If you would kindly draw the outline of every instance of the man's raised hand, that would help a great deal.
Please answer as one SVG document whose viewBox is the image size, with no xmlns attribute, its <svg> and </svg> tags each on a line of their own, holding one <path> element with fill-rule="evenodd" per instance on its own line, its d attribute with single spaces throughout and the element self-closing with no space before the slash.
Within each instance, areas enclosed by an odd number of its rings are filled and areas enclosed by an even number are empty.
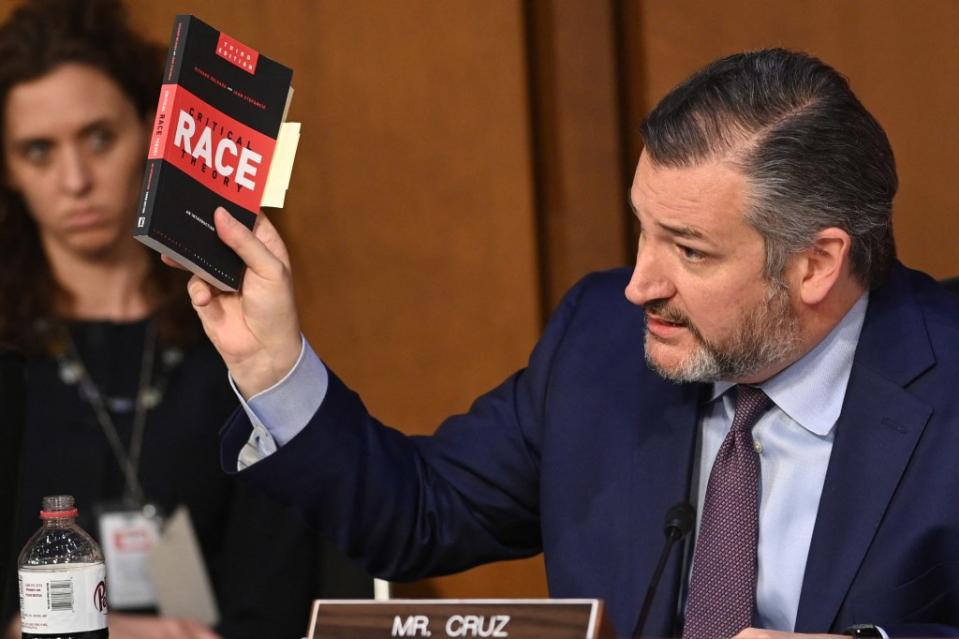
<svg viewBox="0 0 959 639">
<path fill-rule="evenodd" d="M 224 360 L 240 392 L 247 398 L 273 385 L 289 372 L 298 359 L 301 347 L 300 327 L 294 301 L 288 252 L 276 229 L 264 215 L 260 214 L 252 232 L 222 208 L 218 208 L 214 215 L 216 231 L 221 240 L 236 252 L 247 266 L 239 293 L 222 293 L 195 275 L 188 283 L 189 295 L 208 336 Z M 165 257 L 166 263 L 174 263 Z"/>
</svg>

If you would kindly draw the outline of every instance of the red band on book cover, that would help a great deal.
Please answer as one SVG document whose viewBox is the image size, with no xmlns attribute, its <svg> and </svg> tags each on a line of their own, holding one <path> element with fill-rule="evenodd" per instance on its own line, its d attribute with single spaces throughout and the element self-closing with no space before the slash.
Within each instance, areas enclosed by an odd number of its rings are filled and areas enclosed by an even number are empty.
<svg viewBox="0 0 959 639">
<path fill-rule="evenodd" d="M 251 212 L 258 214 L 276 142 L 275 139 L 244 125 L 210 105 L 179 85 L 163 85 L 156 121 L 160 121 L 165 96 L 169 107 L 159 134 L 156 126 L 150 150 L 150 159 L 160 158 L 176 167 L 210 190 Z M 157 146 L 158 153 L 154 154 L 154 142 Z"/>
<path fill-rule="evenodd" d="M 241 43 L 235 39 L 221 32 L 218 41 L 216 49 L 217 55 L 238 67 L 252 74 L 255 74 L 259 53 L 255 50 Z"/>
</svg>

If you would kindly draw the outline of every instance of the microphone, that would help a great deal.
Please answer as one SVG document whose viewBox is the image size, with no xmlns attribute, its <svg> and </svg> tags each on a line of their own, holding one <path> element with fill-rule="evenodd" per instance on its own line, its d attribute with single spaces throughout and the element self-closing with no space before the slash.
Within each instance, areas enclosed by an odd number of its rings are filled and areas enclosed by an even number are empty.
<svg viewBox="0 0 959 639">
<path fill-rule="evenodd" d="M 670 507 L 665 516 L 664 525 L 665 543 L 660 555 L 658 563 L 650 581 L 642 606 L 640 615 L 633 637 L 640 637 L 650 611 L 653 599 L 671 550 L 674 544 L 682 539 L 692 530 L 695 520 L 695 510 L 688 502 L 680 502 Z"/>
</svg>

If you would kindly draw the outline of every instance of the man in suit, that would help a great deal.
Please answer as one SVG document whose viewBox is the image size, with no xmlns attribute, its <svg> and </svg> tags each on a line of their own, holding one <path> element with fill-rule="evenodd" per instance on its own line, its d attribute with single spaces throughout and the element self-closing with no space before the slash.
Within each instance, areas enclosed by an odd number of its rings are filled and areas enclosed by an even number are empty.
<svg viewBox="0 0 959 639">
<path fill-rule="evenodd" d="M 195 277 L 190 294 L 245 403 L 224 434 L 224 466 L 322 515 L 322 530 L 374 573 L 399 580 L 455 571 L 486 561 L 545 553 L 551 595 L 562 597 L 603 597 L 620 634 L 631 634 L 662 543 L 662 516 L 673 503 L 689 500 L 697 507 L 696 541 L 671 559 L 645 629 L 650 636 L 750 637 L 847 631 L 867 636 L 922 636 L 959 633 L 959 399 L 953 389 L 959 374 L 959 315 L 956 304 L 936 283 L 896 262 L 890 215 L 898 178 L 886 134 L 833 69 L 805 54 L 768 50 L 726 57 L 701 70 L 662 99 L 642 127 L 646 143 L 629 196 L 641 229 L 635 268 L 590 275 L 567 294 L 524 369 L 476 401 L 467 414 L 449 418 L 431 438 L 408 438 L 377 423 L 300 337 L 285 248 L 265 218 L 252 234 L 219 209 L 216 231 L 250 266 L 240 295 L 221 295 Z"/>
</svg>

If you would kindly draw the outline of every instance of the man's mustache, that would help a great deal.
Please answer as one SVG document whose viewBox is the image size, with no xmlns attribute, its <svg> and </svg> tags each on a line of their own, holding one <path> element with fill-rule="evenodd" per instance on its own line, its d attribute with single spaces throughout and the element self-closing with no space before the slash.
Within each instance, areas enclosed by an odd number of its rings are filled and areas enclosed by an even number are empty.
<svg viewBox="0 0 959 639">
<path fill-rule="evenodd" d="M 681 311 L 669 306 L 667 300 L 660 299 L 647 302 L 644 306 L 645 313 L 654 315 L 658 318 L 676 324 L 680 324 L 686 326 L 690 326 L 691 324 L 687 316 Z"/>
</svg>

